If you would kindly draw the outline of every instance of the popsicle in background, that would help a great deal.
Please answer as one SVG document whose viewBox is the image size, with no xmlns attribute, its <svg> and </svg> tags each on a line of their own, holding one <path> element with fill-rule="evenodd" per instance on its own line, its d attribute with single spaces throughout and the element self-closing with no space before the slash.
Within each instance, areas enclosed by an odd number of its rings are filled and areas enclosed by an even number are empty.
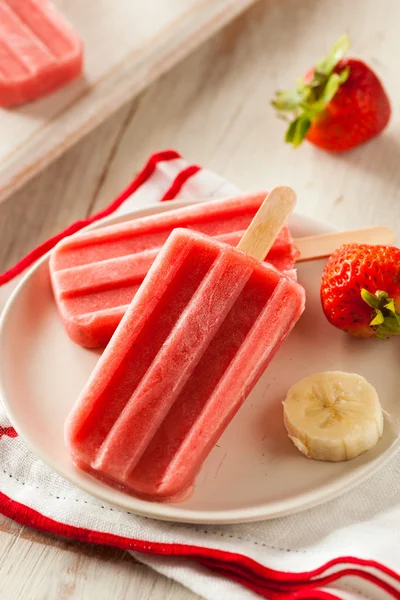
<svg viewBox="0 0 400 600">
<path fill-rule="evenodd" d="M 66 330 L 72 340 L 85 347 L 101 347 L 107 344 L 163 244 L 175 227 L 183 227 L 208 234 L 226 243 L 236 246 L 268 193 L 263 192 L 205 202 L 71 236 L 60 242 L 53 251 L 50 261 L 51 280 L 58 309 Z M 266 258 L 281 271 L 293 269 L 296 254 L 288 227 L 284 225 Z"/>
<path fill-rule="evenodd" d="M 239 244 L 238 249 L 198 232 L 187 229 L 175 229 L 161 250 L 91 376 L 66 423 L 65 438 L 73 460 L 78 467 L 118 488 L 151 500 L 179 500 L 188 493 L 203 462 L 299 318 L 304 308 L 304 290 L 294 279 L 261 260 L 268 251 L 294 204 L 294 192 L 289 188 L 275 188 L 264 202 Z"/>
<path fill-rule="evenodd" d="M 83 47 L 79 36 L 48 0 L 0 0 L 0 106 L 9 107 L 32 101 L 63 86 L 81 74 L 83 62 Z"/>
</svg>

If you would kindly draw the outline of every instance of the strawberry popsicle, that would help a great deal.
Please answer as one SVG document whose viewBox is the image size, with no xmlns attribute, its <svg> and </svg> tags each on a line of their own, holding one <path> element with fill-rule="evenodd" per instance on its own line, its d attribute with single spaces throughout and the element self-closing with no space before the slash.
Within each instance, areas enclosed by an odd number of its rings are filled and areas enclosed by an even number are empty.
<svg viewBox="0 0 400 600">
<path fill-rule="evenodd" d="M 9 107 L 34 100 L 64 85 L 79 75 L 82 70 L 83 51 L 81 41 L 73 29 L 47 0 L 0 0 L 0 106 Z"/>
<path fill-rule="evenodd" d="M 187 495 L 203 462 L 228 424 L 252 389 L 274 355 L 294 326 L 304 309 L 304 290 L 294 279 L 280 272 L 271 265 L 204 234 L 186 229 L 175 229 L 161 250 L 72 410 L 65 427 L 65 439 L 76 466 L 109 484 L 130 493 L 152 500 L 178 500 Z M 244 236 L 238 247 L 262 258 L 279 229 L 268 227 L 276 210 L 281 211 L 279 193 L 290 188 L 276 188 L 266 200 L 252 222 L 253 236 Z M 283 212 L 275 221 L 281 226 L 294 201 L 294 193 Z M 255 235 L 266 239 L 260 244 L 253 244 Z M 257 222 L 257 217 L 264 208 L 263 223 Z"/>
<path fill-rule="evenodd" d="M 237 197 L 204 202 L 190 206 L 78 234 L 61 241 L 55 248 L 50 260 L 51 279 L 57 306 L 67 332 L 72 340 L 85 347 L 104 347 L 108 342 L 163 244 L 173 229 L 177 227 L 184 227 L 205 233 L 232 245 L 236 246 L 268 192 L 261 192 Z M 284 226 L 269 253 L 267 259 L 280 270 L 292 270 L 294 265 L 295 253 L 288 227 Z"/>
</svg>

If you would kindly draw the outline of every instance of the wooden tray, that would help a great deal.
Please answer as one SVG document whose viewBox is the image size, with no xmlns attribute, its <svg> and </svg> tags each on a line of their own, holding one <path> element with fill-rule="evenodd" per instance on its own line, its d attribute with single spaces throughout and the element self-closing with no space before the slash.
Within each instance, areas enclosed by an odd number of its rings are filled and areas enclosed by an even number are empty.
<svg viewBox="0 0 400 600">
<path fill-rule="evenodd" d="M 36 102 L 11 110 L 0 110 L 0 202 L 7 197 L 41 169 L 47 165 L 141 90 L 253 3 L 255 0 L 147 0 L 143 2 L 127 0 L 54 0 L 56 5 L 78 30 L 85 43 L 85 76 L 51 95 Z"/>
</svg>

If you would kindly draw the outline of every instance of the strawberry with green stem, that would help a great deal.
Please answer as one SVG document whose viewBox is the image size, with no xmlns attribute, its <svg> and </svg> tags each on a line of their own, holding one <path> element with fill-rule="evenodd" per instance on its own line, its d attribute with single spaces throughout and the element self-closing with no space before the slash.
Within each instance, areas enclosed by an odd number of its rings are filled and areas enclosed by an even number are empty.
<svg viewBox="0 0 400 600">
<path fill-rule="evenodd" d="M 358 244 L 349 244 L 341 247 L 332 254 L 327 262 L 322 275 L 320 295 L 324 313 L 331 324 L 357 337 L 377 337 L 383 339 L 400 334 L 400 248 L 389 246 Z"/>
<path fill-rule="evenodd" d="M 370 67 L 360 60 L 344 57 L 350 45 L 349 36 L 343 35 L 333 47 L 329 55 L 321 60 L 299 80 L 294 90 L 277 92 L 273 104 L 278 111 L 279 116 L 287 118 L 287 113 L 291 113 L 293 117 L 286 132 L 286 141 L 297 147 L 306 139 L 315 145 L 328 151 L 339 152 L 345 151 L 365 142 L 380 133 L 386 126 L 390 118 L 391 110 L 389 99 L 380 81 Z"/>
</svg>

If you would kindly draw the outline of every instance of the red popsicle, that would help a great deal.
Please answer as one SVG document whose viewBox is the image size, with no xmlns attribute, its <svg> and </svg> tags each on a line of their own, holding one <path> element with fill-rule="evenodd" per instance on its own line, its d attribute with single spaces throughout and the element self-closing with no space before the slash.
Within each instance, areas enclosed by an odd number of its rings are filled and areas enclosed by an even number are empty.
<svg viewBox="0 0 400 600">
<path fill-rule="evenodd" d="M 222 241 L 236 246 L 268 192 L 259 193 L 199 203 L 194 205 L 86 232 L 67 238 L 58 244 L 50 259 L 51 280 L 59 312 L 69 336 L 80 345 L 88 347 L 105 346 L 108 342 L 162 246 L 174 228 L 184 227 L 211 235 Z M 267 259 L 280 270 L 292 270 L 294 265 L 295 253 L 288 227 L 284 226 L 269 253 Z"/>
<path fill-rule="evenodd" d="M 153 500 L 177 500 L 186 495 L 205 459 L 299 318 L 304 308 L 304 290 L 295 280 L 245 252 L 263 259 L 294 203 L 294 193 L 288 188 L 276 188 L 266 200 L 239 245 L 242 251 L 203 234 L 185 229 L 175 229 L 154 262 L 72 411 L 65 428 L 66 442 L 76 465 L 108 483 L 131 493 Z"/>
<path fill-rule="evenodd" d="M 0 0 L 0 106 L 9 107 L 34 100 L 64 85 L 82 73 L 83 50 L 81 40 L 73 29 L 48 0 Z"/>
</svg>

